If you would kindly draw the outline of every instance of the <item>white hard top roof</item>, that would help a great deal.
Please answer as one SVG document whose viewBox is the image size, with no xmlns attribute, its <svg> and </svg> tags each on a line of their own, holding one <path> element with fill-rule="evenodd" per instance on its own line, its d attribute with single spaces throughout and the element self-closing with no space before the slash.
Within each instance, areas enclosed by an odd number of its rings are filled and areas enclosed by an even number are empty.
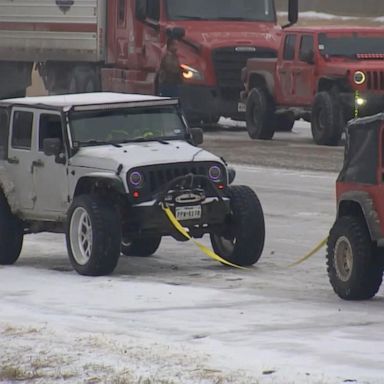
<svg viewBox="0 0 384 384">
<path fill-rule="evenodd" d="M 90 93 L 76 94 L 58 95 L 33 97 L 17 98 L 0 100 L 0 103 L 13 104 L 31 106 L 46 106 L 55 108 L 66 109 L 78 106 L 92 106 L 114 104 L 127 103 L 164 102 L 173 100 L 168 98 L 155 96 L 151 95 L 131 94 L 101 92 L 99 93 Z"/>
</svg>

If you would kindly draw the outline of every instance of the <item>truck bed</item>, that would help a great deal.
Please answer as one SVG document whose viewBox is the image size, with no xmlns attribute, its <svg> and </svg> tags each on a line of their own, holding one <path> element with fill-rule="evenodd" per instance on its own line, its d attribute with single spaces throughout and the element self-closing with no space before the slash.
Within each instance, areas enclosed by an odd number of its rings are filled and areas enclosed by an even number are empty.
<svg viewBox="0 0 384 384">
<path fill-rule="evenodd" d="M 106 0 L 78 0 L 74 1 L 64 0 L 12 0 L 0 0 L 0 60 L 15 61 L 24 61 L 33 62 L 50 60 L 69 61 L 89 61 L 93 62 L 105 60 L 106 11 Z"/>
</svg>

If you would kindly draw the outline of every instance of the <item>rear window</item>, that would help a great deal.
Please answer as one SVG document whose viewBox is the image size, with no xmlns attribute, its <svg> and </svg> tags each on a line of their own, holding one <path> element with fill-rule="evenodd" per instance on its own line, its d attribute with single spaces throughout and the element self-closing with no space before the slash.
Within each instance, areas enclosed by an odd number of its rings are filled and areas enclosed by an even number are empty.
<svg viewBox="0 0 384 384">
<path fill-rule="evenodd" d="M 0 159 L 6 159 L 7 157 L 8 138 L 9 134 L 9 117 L 8 110 L 4 108 L 0 108 Z"/>
<path fill-rule="evenodd" d="M 31 149 L 32 136 L 33 114 L 32 112 L 20 111 L 15 111 L 13 117 L 12 140 L 12 147 L 22 149 Z"/>
</svg>

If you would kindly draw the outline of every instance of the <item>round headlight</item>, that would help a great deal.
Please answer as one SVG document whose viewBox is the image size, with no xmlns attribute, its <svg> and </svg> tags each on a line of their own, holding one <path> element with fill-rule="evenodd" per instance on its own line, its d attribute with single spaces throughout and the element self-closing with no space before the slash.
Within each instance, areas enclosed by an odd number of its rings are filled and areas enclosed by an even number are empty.
<svg viewBox="0 0 384 384">
<path fill-rule="evenodd" d="M 366 80 L 366 76 L 364 72 L 360 71 L 356 71 L 354 74 L 354 82 L 358 85 L 362 85 Z"/>
<path fill-rule="evenodd" d="M 135 171 L 130 174 L 129 179 L 130 184 L 135 187 L 138 188 L 142 186 L 144 182 L 144 178 L 142 174 L 140 172 L 136 171 Z"/>
<path fill-rule="evenodd" d="M 221 181 L 222 177 L 222 172 L 220 167 L 215 165 L 210 167 L 208 172 L 209 178 L 213 181 L 218 182 L 216 181 Z"/>
</svg>

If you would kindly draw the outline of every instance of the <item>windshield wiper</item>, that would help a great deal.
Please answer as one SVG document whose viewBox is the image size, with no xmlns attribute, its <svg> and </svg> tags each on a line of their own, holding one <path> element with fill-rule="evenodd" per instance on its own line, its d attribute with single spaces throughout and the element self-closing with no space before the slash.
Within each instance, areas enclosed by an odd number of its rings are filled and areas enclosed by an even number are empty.
<svg viewBox="0 0 384 384">
<path fill-rule="evenodd" d="M 80 142 L 80 145 L 86 145 L 84 146 L 93 145 L 111 145 L 115 147 L 119 148 L 123 147 L 119 144 L 114 142 L 105 141 L 95 140 L 91 140 L 84 142 Z"/>
<path fill-rule="evenodd" d="M 166 141 L 159 138 L 135 138 L 137 139 L 126 140 L 122 142 L 123 144 L 132 143 L 140 143 L 149 142 L 153 141 L 158 142 L 162 144 L 167 145 L 170 143 Z"/>
<path fill-rule="evenodd" d="M 195 20 L 202 20 L 205 18 L 198 16 L 181 15 L 176 15 L 172 18 L 177 19 Z"/>
<path fill-rule="evenodd" d="M 220 17 L 216 17 L 215 20 L 221 20 L 238 21 L 255 21 L 252 19 L 244 17 L 228 16 L 222 16 Z"/>
</svg>

